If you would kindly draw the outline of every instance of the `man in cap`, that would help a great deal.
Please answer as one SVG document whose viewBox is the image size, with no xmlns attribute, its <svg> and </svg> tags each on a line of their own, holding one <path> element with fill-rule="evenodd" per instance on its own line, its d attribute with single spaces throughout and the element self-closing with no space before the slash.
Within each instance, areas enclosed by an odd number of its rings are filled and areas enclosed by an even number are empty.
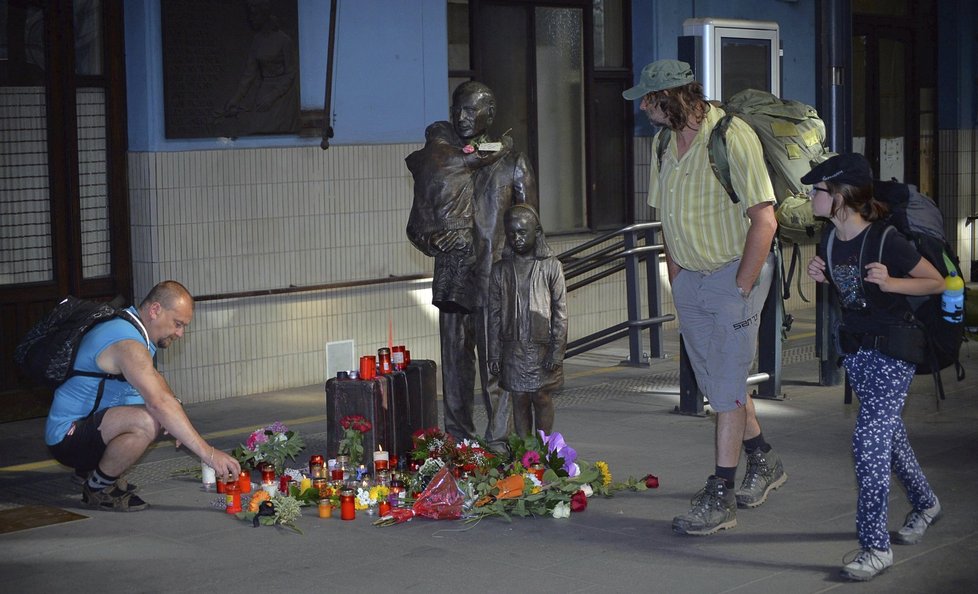
<svg viewBox="0 0 978 594">
<path fill-rule="evenodd" d="M 711 170 L 708 144 L 713 128 L 726 113 L 707 101 L 687 62 L 661 59 L 644 67 L 639 83 L 622 94 L 627 101 L 641 99 L 640 107 L 652 123 L 671 137 L 661 159 L 651 159 L 648 203 L 657 210 L 663 225 L 666 263 L 685 347 L 699 386 L 716 413 L 715 468 L 704 488 L 693 499 L 690 511 L 673 519 L 673 531 L 678 534 L 706 535 L 736 526 L 736 507 L 752 508 L 763 504 L 769 492 L 783 484 L 787 478 L 780 460 L 763 437 L 746 382 L 756 352 L 759 317 L 772 281 L 774 260 L 770 247 L 777 227 L 774 211 L 775 195 L 765 167 L 760 141 L 746 123 L 734 117 L 726 134 L 732 184 L 740 201 L 734 204 Z M 741 446 L 747 452 L 747 471 L 739 489 L 734 491 Z"/>
</svg>

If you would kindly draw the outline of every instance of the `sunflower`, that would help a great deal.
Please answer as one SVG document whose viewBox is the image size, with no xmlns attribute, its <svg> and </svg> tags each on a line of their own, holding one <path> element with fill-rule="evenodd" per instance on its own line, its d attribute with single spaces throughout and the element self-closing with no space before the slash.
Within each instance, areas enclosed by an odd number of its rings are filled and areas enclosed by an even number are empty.
<svg viewBox="0 0 978 594">
<path fill-rule="evenodd" d="M 612 483 L 612 475 L 609 468 L 607 463 L 603 461 L 595 461 L 595 466 L 600 473 L 602 481 L 602 485 L 606 487 L 610 486 Z"/>
</svg>

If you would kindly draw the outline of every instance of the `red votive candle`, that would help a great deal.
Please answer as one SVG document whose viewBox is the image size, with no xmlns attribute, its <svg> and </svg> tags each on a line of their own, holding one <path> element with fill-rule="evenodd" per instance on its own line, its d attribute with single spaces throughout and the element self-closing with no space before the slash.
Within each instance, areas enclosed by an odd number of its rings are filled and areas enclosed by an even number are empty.
<svg viewBox="0 0 978 594">
<path fill-rule="evenodd" d="M 375 471 L 386 470 L 389 468 L 389 452 L 382 450 L 380 445 L 378 446 L 378 450 L 373 453 L 373 458 L 375 469 Z"/>
<path fill-rule="evenodd" d="M 354 520 L 356 515 L 354 496 L 352 489 L 343 489 L 340 494 L 341 506 L 341 520 Z"/>
<path fill-rule="evenodd" d="M 275 479 L 275 468 L 273 464 L 269 463 L 262 463 L 259 467 L 261 474 L 261 479 L 263 484 L 267 484 L 274 483 Z"/>
<path fill-rule="evenodd" d="M 243 494 L 247 494 L 251 492 L 251 474 L 249 470 L 242 469 L 239 475 L 238 482 L 239 491 Z"/>
</svg>

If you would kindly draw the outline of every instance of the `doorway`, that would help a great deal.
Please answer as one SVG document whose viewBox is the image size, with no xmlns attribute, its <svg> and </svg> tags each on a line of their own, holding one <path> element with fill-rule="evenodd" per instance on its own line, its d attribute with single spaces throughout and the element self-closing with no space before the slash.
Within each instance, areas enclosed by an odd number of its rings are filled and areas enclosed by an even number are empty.
<svg viewBox="0 0 978 594">
<path fill-rule="evenodd" d="M 0 145 L 0 393 L 6 406 L 0 408 L 0 421 L 45 415 L 52 393 L 31 385 L 16 369 L 12 360 L 15 344 L 35 321 L 68 294 L 96 300 L 109 300 L 120 295 L 130 301 L 132 290 L 126 181 L 125 90 L 122 3 L 99 0 L 0 0 L 0 12 L 3 34 L 0 41 L 0 113 L 5 139 Z"/>
<path fill-rule="evenodd" d="M 450 93 L 458 83 L 471 78 L 485 83 L 496 93 L 497 113 L 493 127 L 496 134 L 509 131 L 517 148 L 524 151 L 533 164 L 539 180 L 541 221 L 547 233 L 575 232 L 620 227 L 634 218 L 631 190 L 631 109 L 620 93 L 631 85 L 628 2 L 624 0 L 566 0 L 562 2 L 515 2 L 511 0 L 449 0 Z"/>
<path fill-rule="evenodd" d="M 879 179 L 893 179 L 917 185 L 923 193 L 936 198 L 936 58 L 931 42 L 926 41 L 937 27 L 932 21 L 933 7 L 930 2 L 873 2 L 865 0 L 854 2 L 852 58 L 853 151 L 866 155 Z"/>
</svg>

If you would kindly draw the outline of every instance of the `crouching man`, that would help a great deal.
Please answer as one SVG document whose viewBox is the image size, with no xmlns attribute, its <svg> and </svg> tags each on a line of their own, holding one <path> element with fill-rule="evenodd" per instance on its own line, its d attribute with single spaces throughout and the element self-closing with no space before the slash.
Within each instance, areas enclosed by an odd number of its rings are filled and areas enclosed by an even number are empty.
<svg viewBox="0 0 978 594">
<path fill-rule="evenodd" d="M 164 281 L 155 286 L 138 307 L 128 307 L 128 314 L 97 325 L 85 335 L 78 347 L 75 370 L 121 376 L 115 380 L 77 374 L 57 388 L 46 424 L 45 440 L 56 461 L 75 469 L 77 476 L 87 477 L 82 486 L 82 503 L 89 507 L 102 510 L 139 511 L 148 506 L 136 493 L 136 487 L 119 479 L 145 452 L 164 430 L 215 470 L 218 476 L 237 475 L 241 469 L 234 458 L 208 444 L 194 428 L 175 394 L 153 365 L 153 358 L 158 348 L 166 348 L 183 335 L 193 316 L 195 302 L 186 288 L 176 281 Z"/>
</svg>

